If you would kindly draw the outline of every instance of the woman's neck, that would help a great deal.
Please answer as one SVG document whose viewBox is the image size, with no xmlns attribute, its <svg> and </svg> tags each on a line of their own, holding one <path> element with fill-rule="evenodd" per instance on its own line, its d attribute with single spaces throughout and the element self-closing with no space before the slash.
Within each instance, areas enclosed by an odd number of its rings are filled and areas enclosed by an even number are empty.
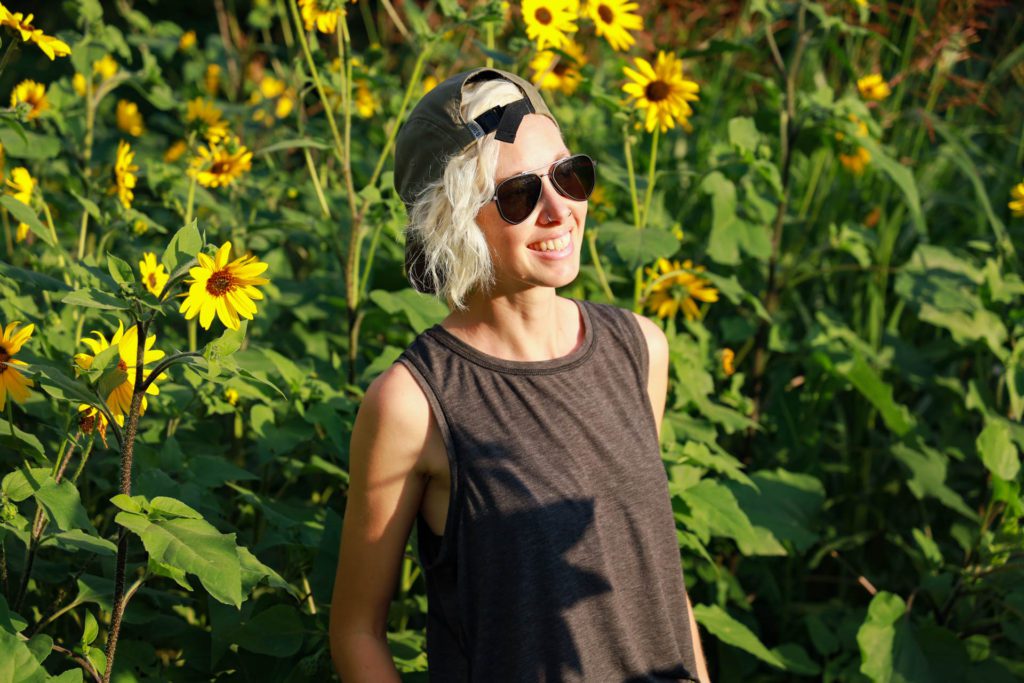
<svg viewBox="0 0 1024 683">
<path fill-rule="evenodd" d="M 572 300 L 557 296 L 553 289 L 497 297 L 471 296 L 467 301 L 467 310 L 452 312 L 441 324 L 446 330 L 471 346 L 488 355 L 511 361 L 542 361 L 556 359 L 570 354 L 583 342 L 585 331 L 577 305 Z"/>
</svg>

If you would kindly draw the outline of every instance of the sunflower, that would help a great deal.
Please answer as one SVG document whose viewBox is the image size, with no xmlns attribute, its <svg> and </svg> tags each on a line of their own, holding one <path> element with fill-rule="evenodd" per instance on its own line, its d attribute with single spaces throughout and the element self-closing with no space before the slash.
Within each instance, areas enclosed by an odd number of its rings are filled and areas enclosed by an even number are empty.
<svg viewBox="0 0 1024 683">
<path fill-rule="evenodd" d="M 439 80 L 436 76 L 432 74 L 428 74 L 423 80 L 422 85 L 422 94 L 424 95 L 428 93 L 432 90 L 439 84 Z"/>
<path fill-rule="evenodd" d="M 84 370 L 90 369 L 97 354 L 112 346 L 117 346 L 119 357 L 117 368 L 126 372 L 125 380 L 110 391 L 105 401 L 116 422 L 123 427 L 125 415 L 130 412 L 131 402 L 136 377 L 138 334 L 138 326 L 134 325 L 125 331 L 121 321 L 109 344 L 101 332 L 95 330 L 91 332 L 97 338 L 84 337 L 79 341 L 89 347 L 92 354 L 79 353 L 74 356 L 75 363 Z M 164 357 L 164 351 L 151 349 L 156 339 L 155 335 L 149 335 L 144 342 L 143 367 Z M 159 389 L 155 380 L 146 388 L 146 394 L 159 395 Z M 147 399 L 144 394 L 139 415 L 146 413 Z M 166 373 L 161 373 L 156 379 L 161 380 L 166 378 Z"/>
<path fill-rule="evenodd" d="M 29 324 L 18 329 L 21 323 L 16 321 L 7 324 L 0 336 L 0 411 L 5 408 L 8 395 L 16 402 L 21 403 L 25 401 L 29 395 L 28 387 L 33 386 L 33 381 L 24 377 L 14 366 L 24 366 L 28 364 L 13 358 L 31 336 L 35 325 Z"/>
<path fill-rule="evenodd" d="M 137 183 L 137 172 L 140 168 L 133 163 L 135 152 L 131 150 L 130 144 L 125 141 L 121 140 L 118 146 L 114 168 L 115 183 L 111 190 L 118 195 L 118 197 L 125 209 L 130 209 L 134 195 L 133 190 Z"/>
<path fill-rule="evenodd" d="M 166 150 L 163 156 L 163 160 L 167 163 L 173 163 L 182 157 L 188 149 L 188 144 L 183 140 L 177 140 Z"/>
<path fill-rule="evenodd" d="M 562 55 L 550 50 L 541 51 L 534 57 L 529 66 L 534 71 L 533 82 L 539 86 L 541 90 L 560 91 L 566 95 L 571 95 L 577 88 L 582 79 L 579 69 L 587 61 L 582 47 L 570 39 L 561 49 L 570 57 Z"/>
<path fill-rule="evenodd" d="M 1010 192 L 1011 200 L 1008 205 L 1014 217 L 1024 217 L 1024 180 L 1013 187 Z"/>
<path fill-rule="evenodd" d="M 190 30 L 183 33 L 179 39 L 178 48 L 181 52 L 187 51 L 194 47 L 197 41 L 197 35 L 194 30 Z"/>
<path fill-rule="evenodd" d="M 636 2 L 630 2 L 626 0 L 589 0 L 585 13 L 595 22 L 597 35 L 605 38 L 613 49 L 617 51 L 627 51 L 636 41 L 628 31 L 643 30 L 643 19 L 635 12 L 639 6 Z"/>
<path fill-rule="evenodd" d="M 31 175 L 27 169 L 23 167 L 15 167 L 11 172 L 11 177 L 5 181 L 9 189 L 8 194 L 12 195 L 16 200 L 26 205 L 31 206 L 34 192 L 37 182 Z M 29 228 L 26 223 L 19 223 L 16 229 L 16 242 L 23 242 L 27 237 Z"/>
<path fill-rule="evenodd" d="M 43 31 L 32 25 L 33 14 L 24 15 L 20 12 L 11 12 L 4 8 L 0 14 L 0 24 L 6 25 L 16 30 L 20 35 L 23 41 L 27 43 L 35 43 L 51 61 L 57 56 L 68 56 L 71 51 L 69 46 L 64 42 L 52 36 L 45 35 Z"/>
<path fill-rule="evenodd" d="M 286 118 L 293 111 L 296 95 L 295 91 L 287 86 L 285 82 L 272 76 L 265 76 L 260 81 L 257 88 L 250 94 L 249 103 L 253 105 L 257 105 L 264 101 L 274 102 L 273 116 L 278 119 Z M 263 109 L 258 109 L 253 112 L 253 120 L 262 121 L 267 125 L 271 125 L 274 121 L 267 116 L 267 111 Z"/>
<path fill-rule="evenodd" d="M 142 259 L 139 263 L 140 275 L 145 286 L 153 295 L 159 297 L 169 278 L 169 274 L 165 270 L 163 264 L 157 262 L 155 253 L 151 252 L 145 252 Z"/>
<path fill-rule="evenodd" d="M 188 172 L 196 178 L 199 184 L 205 187 L 216 187 L 227 186 L 234 183 L 241 175 L 251 169 L 252 152 L 242 145 L 237 136 L 218 143 L 211 143 L 207 146 L 200 146 L 197 156 L 192 158 Z"/>
<path fill-rule="evenodd" d="M 256 286 L 270 283 L 268 279 L 256 277 L 268 267 L 267 263 L 261 262 L 254 256 L 244 256 L 229 262 L 231 244 L 229 240 L 218 249 L 213 259 L 202 253 L 198 254 L 199 266 L 190 269 L 189 291 L 179 310 L 188 321 L 198 314 L 200 325 L 208 330 L 215 314 L 226 327 L 237 331 L 240 326 L 240 316 L 251 320 L 258 309 L 252 300 L 263 300 L 263 294 Z"/>
<path fill-rule="evenodd" d="M 660 125 L 660 131 L 664 132 L 673 127 L 676 121 L 688 132 L 693 132 L 688 117 L 694 113 L 688 102 L 698 100 L 699 85 L 695 82 L 685 79 L 683 75 L 682 62 L 673 54 L 659 51 L 654 67 L 640 56 L 633 59 L 639 71 L 624 66 L 624 72 L 632 81 L 623 86 L 623 91 L 633 99 L 637 108 L 646 110 L 645 124 L 647 132 L 652 132 L 656 125 Z"/>
<path fill-rule="evenodd" d="M 358 79 L 356 83 L 357 87 L 355 95 L 355 105 L 358 115 L 363 118 L 371 118 L 380 108 L 381 104 L 379 99 L 369 86 L 369 82 L 365 79 Z"/>
<path fill-rule="evenodd" d="M 228 123 L 222 117 L 222 111 L 211 101 L 201 97 L 197 97 L 187 102 L 185 120 L 200 132 L 209 142 L 214 143 L 218 142 L 225 138 L 230 132 Z"/>
<path fill-rule="evenodd" d="M 92 67 L 93 73 L 100 76 L 101 80 L 105 80 L 111 78 L 118 72 L 119 68 L 118 64 L 111 55 L 108 54 L 93 63 Z"/>
<path fill-rule="evenodd" d="M 871 161 L 871 153 L 864 147 L 857 146 L 849 153 L 839 153 L 838 158 L 843 167 L 855 175 L 860 175 Z"/>
<path fill-rule="evenodd" d="M 107 445 L 106 438 L 106 433 L 108 426 L 108 422 L 104 414 L 95 407 L 88 404 L 81 404 L 78 406 L 79 418 L 79 430 L 84 434 L 89 434 L 94 431 L 98 432 L 105 446 Z"/>
<path fill-rule="evenodd" d="M 312 31 L 315 27 L 320 33 L 329 34 L 335 33 L 339 19 L 347 14 L 341 0 L 298 0 L 306 31 Z"/>
<path fill-rule="evenodd" d="M 227 388 L 224 392 L 224 398 L 229 404 L 233 406 L 237 405 L 239 394 L 237 390 L 233 388 Z"/>
<path fill-rule="evenodd" d="M 522 13 L 528 38 L 536 41 L 538 51 L 550 46 L 561 48 L 570 40 L 568 35 L 576 32 L 578 28 L 575 22 L 579 12 L 579 0 L 523 0 Z"/>
<path fill-rule="evenodd" d="M 136 103 L 123 99 L 118 101 L 116 108 L 116 122 L 117 128 L 126 133 L 135 137 L 140 136 L 144 131 L 143 120 Z"/>
<path fill-rule="evenodd" d="M 891 93 L 890 87 L 880 74 L 875 73 L 861 78 L 857 80 L 857 87 L 862 97 L 869 100 L 880 101 L 886 99 Z"/>
<path fill-rule="evenodd" d="M 723 372 L 727 377 L 733 375 L 735 372 L 734 362 L 735 356 L 735 352 L 731 349 L 727 347 L 722 348 L 721 361 Z"/>
<path fill-rule="evenodd" d="M 206 68 L 204 75 L 204 88 L 209 96 L 215 96 L 219 89 L 220 83 L 221 67 L 217 64 L 209 64 Z"/>
<path fill-rule="evenodd" d="M 46 86 L 30 79 L 27 79 L 20 82 L 14 89 L 11 95 L 10 106 L 13 108 L 23 102 L 31 106 L 26 117 L 30 120 L 37 118 L 40 114 L 49 108 L 49 103 L 46 97 Z"/>
<path fill-rule="evenodd" d="M 696 301 L 713 302 L 718 301 L 718 291 L 705 279 L 695 274 L 707 269 L 703 266 L 694 267 L 691 260 L 687 259 L 681 264 L 677 261 L 670 262 L 664 258 L 659 258 L 654 268 L 646 268 L 647 275 L 652 281 L 670 272 L 689 270 L 694 272 L 678 272 L 653 286 L 647 300 L 647 307 L 660 318 L 674 317 L 681 307 L 687 320 L 694 320 L 700 317 Z"/>
</svg>

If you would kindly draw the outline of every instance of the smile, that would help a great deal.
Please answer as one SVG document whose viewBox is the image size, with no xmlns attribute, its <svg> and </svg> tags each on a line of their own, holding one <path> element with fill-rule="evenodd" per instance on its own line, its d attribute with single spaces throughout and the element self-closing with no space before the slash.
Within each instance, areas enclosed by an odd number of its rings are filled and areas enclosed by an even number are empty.
<svg viewBox="0 0 1024 683">
<path fill-rule="evenodd" d="M 528 245 L 528 248 L 535 251 L 546 252 L 550 251 L 555 252 L 564 250 L 571 242 L 571 233 L 567 232 L 558 238 L 538 242 Z"/>
</svg>

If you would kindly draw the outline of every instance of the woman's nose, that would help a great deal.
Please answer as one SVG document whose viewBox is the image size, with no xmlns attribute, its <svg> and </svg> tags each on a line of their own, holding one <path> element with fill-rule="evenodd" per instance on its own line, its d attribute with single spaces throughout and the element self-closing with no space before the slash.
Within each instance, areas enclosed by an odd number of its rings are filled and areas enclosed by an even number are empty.
<svg viewBox="0 0 1024 683">
<path fill-rule="evenodd" d="M 568 199 L 558 192 L 555 188 L 549 174 L 542 177 L 542 191 L 539 203 L 541 210 L 541 217 L 544 222 L 552 222 L 566 217 L 569 208 Z"/>
</svg>

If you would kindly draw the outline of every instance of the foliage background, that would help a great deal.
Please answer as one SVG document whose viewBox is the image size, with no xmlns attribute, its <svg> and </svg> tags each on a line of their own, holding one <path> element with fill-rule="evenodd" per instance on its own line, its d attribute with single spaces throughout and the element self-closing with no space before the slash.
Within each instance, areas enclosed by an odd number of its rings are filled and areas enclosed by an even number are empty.
<svg viewBox="0 0 1024 683">
<path fill-rule="evenodd" d="M 581 277 L 562 293 L 653 313 L 652 300 L 690 300 L 696 276 L 719 294 L 691 318 L 678 309 L 657 318 L 671 340 L 672 378 L 662 440 L 685 574 L 715 681 L 1010 681 L 1024 678 L 1020 448 L 1024 448 L 1024 324 L 1020 253 L 1022 221 L 1008 205 L 1024 173 L 1023 16 L 1014 3 L 989 0 L 886 2 L 677 1 L 639 6 L 645 25 L 628 51 L 614 51 L 581 19 L 577 39 L 588 55 L 574 93 L 545 93 L 573 148 L 599 159 L 600 195 L 592 199 Z M 443 318 L 446 308 L 409 290 L 401 271 L 404 209 L 391 188 L 391 143 L 396 126 L 428 82 L 486 61 L 528 75 L 536 48 L 526 36 L 520 7 L 495 4 L 358 2 L 336 32 L 302 32 L 288 0 L 216 1 L 209 6 L 93 1 L 38 7 L 37 26 L 69 44 L 72 56 L 50 60 L 27 42 L 2 66 L 0 93 L 29 77 L 46 85 L 49 110 L 31 119 L 17 106 L 1 114 L 6 179 L 20 166 L 38 180 L 29 212 L 4 199 L 0 319 L 36 325 L 18 358 L 35 385 L 24 403 L 8 399 L 0 434 L 3 515 L 0 680 L 323 680 L 333 675 L 325 637 L 346 488 L 348 438 L 362 391 L 419 332 Z M 238 331 L 198 327 L 144 289 L 136 264 L 148 250 L 161 258 L 169 274 L 227 241 L 269 265 L 258 314 Z M 78 403 L 96 404 L 125 378 L 99 360 L 91 373 L 77 372 L 73 358 L 91 329 L 110 333 L 146 319 L 160 349 L 178 358 L 131 435 L 103 440 L 80 419 Z M 659 50 L 676 54 L 700 89 L 688 132 L 634 129 L 638 114 L 624 101 L 622 68 Z M 187 119 L 187 101 L 208 97 L 254 157 L 226 187 L 203 187 L 185 172 L 207 132 Z M 389 617 L 389 639 L 404 680 L 424 680 L 424 590 L 413 537 Z M 119 141 L 134 148 L 138 179 L 130 209 L 109 192 Z M 120 556 L 129 598 L 112 670 L 108 670 Z M 117 76 L 96 78 L 91 103 L 72 84 L 108 53 L 119 63 Z M 856 79 L 881 73 L 893 92 L 875 101 L 859 94 Z M 134 136 L 116 111 L 120 99 L 137 103 L 145 130 Z M 180 139 L 190 147 L 177 161 L 164 155 Z M 15 240 L 16 223 L 30 225 L 27 240 Z"/>
</svg>

